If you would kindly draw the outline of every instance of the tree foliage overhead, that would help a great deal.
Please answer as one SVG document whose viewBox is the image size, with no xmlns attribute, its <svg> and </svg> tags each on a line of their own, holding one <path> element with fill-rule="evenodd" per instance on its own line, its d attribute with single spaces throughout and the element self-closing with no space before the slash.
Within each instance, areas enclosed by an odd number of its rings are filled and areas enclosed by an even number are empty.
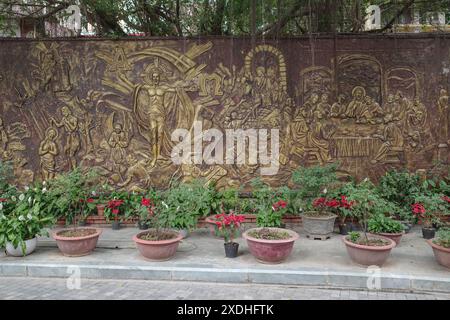
<svg viewBox="0 0 450 320">
<path fill-rule="evenodd" d="M 450 16 L 450 0 L 287 0 L 33 0 L 0 0 L 0 30 L 3 34 L 11 25 L 11 21 L 22 19 L 30 19 L 34 22 L 39 36 L 46 36 L 45 23 L 58 21 L 70 5 L 78 5 L 81 10 L 83 26 L 91 25 L 97 35 L 115 35 L 122 36 L 132 33 L 137 33 L 154 36 L 250 35 L 287 36 L 315 33 L 364 32 L 364 27 L 367 7 L 371 4 L 379 5 L 382 12 L 382 27 L 376 31 L 389 32 L 394 25 L 406 17 L 412 17 L 413 12 L 418 13 L 422 21 L 429 11 L 444 12 L 448 20 Z"/>
</svg>

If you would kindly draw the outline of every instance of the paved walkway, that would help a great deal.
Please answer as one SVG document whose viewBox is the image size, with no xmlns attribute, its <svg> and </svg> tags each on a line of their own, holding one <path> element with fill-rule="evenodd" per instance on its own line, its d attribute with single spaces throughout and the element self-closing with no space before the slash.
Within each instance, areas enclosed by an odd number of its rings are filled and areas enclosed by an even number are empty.
<svg viewBox="0 0 450 320">
<path fill-rule="evenodd" d="M 36 299 L 87 300 L 124 300 L 128 299 L 151 300 L 163 300 L 168 299 L 175 300 L 186 299 L 197 300 L 201 299 L 222 300 L 344 300 L 450 300 L 450 294 L 423 292 L 419 293 L 353 290 L 337 288 L 333 289 L 327 289 L 311 287 L 247 284 L 225 284 L 193 282 L 118 280 L 92 280 L 82 279 L 80 283 L 80 289 L 77 289 L 77 282 L 70 279 L 50 278 L 28 278 L 0 277 L 0 299 L 10 300 L 14 299 L 32 300 Z"/>
</svg>

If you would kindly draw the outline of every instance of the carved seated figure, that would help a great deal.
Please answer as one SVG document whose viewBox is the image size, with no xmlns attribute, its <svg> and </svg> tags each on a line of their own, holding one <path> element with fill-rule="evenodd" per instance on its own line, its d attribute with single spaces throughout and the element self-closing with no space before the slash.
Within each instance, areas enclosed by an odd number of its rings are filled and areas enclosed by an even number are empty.
<svg viewBox="0 0 450 320">
<path fill-rule="evenodd" d="M 392 114 L 387 114 L 384 118 L 385 127 L 384 128 L 382 134 L 374 134 L 373 137 L 380 138 L 383 142 L 374 158 L 374 159 L 370 162 L 374 164 L 378 162 L 389 163 L 399 163 L 403 161 L 404 153 L 404 141 L 403 137 L 402 132 L 398 125 L 398 122 L 394 120 Z"/>
</svg>

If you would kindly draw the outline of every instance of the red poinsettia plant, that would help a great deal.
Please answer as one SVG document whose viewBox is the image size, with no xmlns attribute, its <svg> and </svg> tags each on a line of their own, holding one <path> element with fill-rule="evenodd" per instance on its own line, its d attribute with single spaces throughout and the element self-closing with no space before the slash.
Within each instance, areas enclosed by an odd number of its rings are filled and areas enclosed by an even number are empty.
<svg viewBox="0 0 450 320">
<path fill-rule="evenodd" d="M 81 220 L 86 220 L 89 215 L 93 212 L 96 207 L 95 201 L 93 198 L 87 197 L 89 198 L 81 199 L 80 200 L 81 203 L 80 208 L 81 209 L 80 216 Z"/>
<path fill-rule="evenodd" d="M 411 210 L 417 220 L 418 224 L 422 224 L 424 227 L 429 228 L 434 224 L 440 224 L 441 222 L 439 215 L 444 215 L 449 213 L 448 207 L 449 201 L 448 197 L 440 195 L 435 194 L 433 195 L 420 195 L 415 197 L 415 203 L 411 205 Z"/>
<path fill-rule="evenodd" d="M 338 214 L 341 218 L 343 215 L 345 219 L 345 217 L 351 208 L 354 203 L 353 201 L 349 201 L 345 195 L 342 195 L 340 199 L 322 197 L 314 199 L 312 205 L 316 210 L 319 216 L 327 216 L 331 212 Z"/>
<path fill-rule="evenodd" d="M 118 221 L 118 217 L 120 212 L 119 208 L 124 202 L 124 200 L 118 199 L 115 199 L 108 201 L 107 205 L 105 209 L 105 216 L 109 219 L 114 216 L 114 220 L 117 221 Z"/>
<path fill-rule="evenodd" d="M 238 233 L 239 229 L 240 229 L 245 218 L 244 215 L 236 215 L 231 209 L 229 214 L 223 213 L 215 215 L 215 222 L 219 235 L 223 236 L 225 243 L 233 243 L 235 238 Z"/>
</svg>

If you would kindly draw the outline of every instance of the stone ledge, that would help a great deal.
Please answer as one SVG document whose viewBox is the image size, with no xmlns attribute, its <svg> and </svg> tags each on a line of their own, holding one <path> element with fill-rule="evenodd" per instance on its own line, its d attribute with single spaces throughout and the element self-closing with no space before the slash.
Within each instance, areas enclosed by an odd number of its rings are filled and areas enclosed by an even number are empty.
<svg viewBox="0 0 450 320">
<path fill-rule="evenodd" d="M 304 270 L 243 269 L 228 269 L 196 267 L 142 266 L 132 266 L 77 264 L 10 263 L 9 263 L 0 263 L 0 276 L 43 277 L 47 278 L 52 277 L 65 278 L 70 276 L 74 270 L 70 267 L 80 267 L 81 277 L 88 279 L 123 279 L 146 280 L 195 281 L 226 283 L 244 283 L 275 284 L 309 286 L 324 286 L 328 287 L 366 289 L 368 276 L 366 272 L 346 272 L 322 270 L 318 271 Z M 381 290 L 424 291 L 450 292 L 450 278 L 428 277 L 415 276 L 400 274 L 381 273 Z"/>
</svg>

